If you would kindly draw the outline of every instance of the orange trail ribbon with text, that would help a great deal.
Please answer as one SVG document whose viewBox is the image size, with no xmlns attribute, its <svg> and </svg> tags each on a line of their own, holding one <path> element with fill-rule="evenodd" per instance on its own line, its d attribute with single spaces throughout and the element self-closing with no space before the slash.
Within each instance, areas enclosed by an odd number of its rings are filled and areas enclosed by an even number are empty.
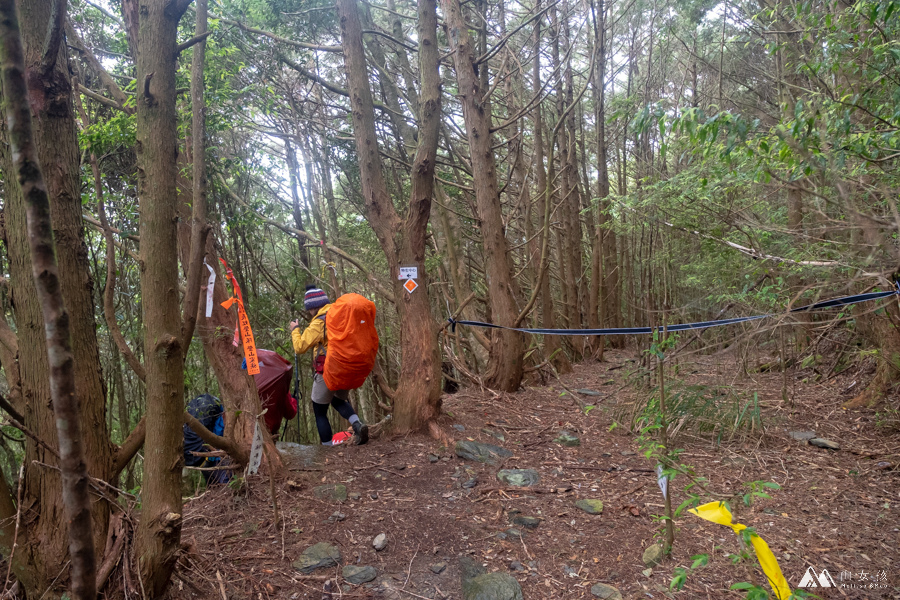
<svg viewBox="0 0 900 600">
<path fill-rule="evenodd" d="M 237 345 L 237 341 L 239 336 L 243 344 L 244 353 L 246 361 L 248 374 L 253 375 L 260 373 L 256 346 L 251 326 L 245 310 L 242 294 L 238 283 L 231 270 L 224 259 L 219 258 L 226 271 L 227 277 L 231 280 L 235 295 L 230 298 L 221 304 L 226 310 L 231 308 L 236 302 L 238 306 L 238 323 L 236 328 L 234 345 Z"/>
</svg>

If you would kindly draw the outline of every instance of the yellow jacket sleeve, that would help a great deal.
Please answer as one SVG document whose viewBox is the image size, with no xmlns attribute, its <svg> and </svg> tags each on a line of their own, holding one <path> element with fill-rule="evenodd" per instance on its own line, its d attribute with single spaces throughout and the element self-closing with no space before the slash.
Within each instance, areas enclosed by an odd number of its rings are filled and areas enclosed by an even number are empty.
<svg viewBox="0 0 900 600">
<path fill-rule="evenodd" d="M 318 314 L 312 320 L 305 330 L 301 333 L 299 327 L 295 328 L 291 333 L 293 347 L 296 354 L 303 354 L 317 345 L 324 343 L 325 339 L 325 321 L 319 317 L 326 312 L 330 304 L 321 309 Z"/>
</svg>

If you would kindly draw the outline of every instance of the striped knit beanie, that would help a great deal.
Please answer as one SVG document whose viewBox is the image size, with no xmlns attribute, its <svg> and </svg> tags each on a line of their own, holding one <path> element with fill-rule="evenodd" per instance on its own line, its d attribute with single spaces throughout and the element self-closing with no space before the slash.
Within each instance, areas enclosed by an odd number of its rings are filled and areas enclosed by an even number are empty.
<svg viewBox="0 0 900 600">
<path fill-rule="evenodd" d="M 326 292 L 309 284 L 306 289 L 304 300 L 304 305 L 306 310 L 311 311 L 319 309 L 329 303 L 329 300 Z"/>
</svg>

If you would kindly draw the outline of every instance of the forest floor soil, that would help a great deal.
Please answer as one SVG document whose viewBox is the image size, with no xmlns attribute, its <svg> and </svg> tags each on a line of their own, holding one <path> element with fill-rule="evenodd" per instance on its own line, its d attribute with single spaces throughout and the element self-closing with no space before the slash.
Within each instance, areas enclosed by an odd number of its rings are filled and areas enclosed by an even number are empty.
<svg viewBox="0 0 900 600">
<path fill-rule="evenodd" d="M 617 588 L 625 599 L 662 598 L 714 599 L 744 597 L 729 586 L 741 581 L 765 582 L 760 569 L 745 561 L 734 565 L 729 555 L 740 553 L 738 538 L 729 529 L 684 513 L 676 519 L 677 533 L 672 555 L 650 570 L 642 561 L 643 552 L 659 540 L 663 501 L 653 461 L 645 457 L 629 424 L 651 392 L 639 387 L 640 369 L 633 352 L 609 351 L 604 361 L 576 364 L 574 372 L 509 394 L 468 387 L 444 398 L 445 426 L 456 438 L 499 445 L 513 454 L 493 466 L 463 459 L 428 436 L 378 437 L 365 446 L 324 449 L 310 462 L 287 461 L 289 470 L 271 483 L 267 475 L 253 476 L 240 495 L 228 486 L 214 488 L 185 503 L 182 556 L 170 593 L 173 598 L 281 600 L 358 598 L 462 600 L 459 557 L 468 555 L 491 572 L 509 573 L 521 584 L 524 599 L 593 599 L 591 587 L 600 582 Z M 681 361 L 670 385 L 674 393 L 711 395 L 717 403 L 734 402 L 744 427 L 730 432 L 727 412 L 713 414 L 707 428 L 686 420 L 678 426 L 672 446 L 683 450 L 679 459 L 708 481 L 708 490 L 730 499 L 735 521 L 752 526 L 769 545 L 793 589 L 809 568 L 829 571 L 838 588 L 809 589 L 821 598 L 862 599 L 900 598 L 900 438 L 877 411 L 846 412 L 840 407 L 866 380 L 856 368 L 817 384 L 814 369 L 737 375 L 733 358 L 696 356 Z M 303 575 L 291 565 L 305 549 L 322 541 L 339 548 L 342 564 Z M 541 478 L 535 487 L 513 487 L 497 480 L 499 469 L 534 469 Z M 669 590 L 674 568 L 691 566 L 694 554 L 709 553 L 709 564 L 690 573 L 682 592 Z M 378 578 L 356 586 L 343 580 L 342 565 L 374 566 Z M 776 482 L 781 488 L 745 507 L 740 499 L 753 481 Z M 838 451 L 818 448 L 789 434 L 808 430 L 841 445 Z M 315 494 L 317 486 L 346 485 L 348 500 L 338 501 Z M 689 478 L 680 475 L 668 484 L 676 507 L 685 499 Z M 580 499 L 601 499 L 603 512 L 592 516 L 574 505 Z M 555 440 L 562 429 L 580 438 L 579 446 L 565 446 Z M 513 516 L 536 517 L 534 530 L 510 522 Z M 372 539 L 385 533 L 387 547 L 376 552 Z M 274 486 L 281 524 L 276 524 L 270 493 Z M 762 426 L 739 407 L 753 412 L 756 394 Z M 786 382 L 789 400 L 781 398 Z"/>
</svg>

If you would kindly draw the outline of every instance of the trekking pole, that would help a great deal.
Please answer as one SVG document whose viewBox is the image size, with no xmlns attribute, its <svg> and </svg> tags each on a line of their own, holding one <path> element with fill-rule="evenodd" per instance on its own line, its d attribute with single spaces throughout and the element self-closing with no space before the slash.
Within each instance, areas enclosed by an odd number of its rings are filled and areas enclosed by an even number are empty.
<svg viewBox="0 0 900 600">
<path fill-rule="evenodd" d="M 302 409 L 302 389 L 300 385 L 300 371 L 299 356 L 294 352 L 294 385 L 293 394 L 297 401 L 297 415 L 296 413 L 298 436 L 298 444 L 301 439 L 301 424 L 300 413 Z"/>
</svg>

